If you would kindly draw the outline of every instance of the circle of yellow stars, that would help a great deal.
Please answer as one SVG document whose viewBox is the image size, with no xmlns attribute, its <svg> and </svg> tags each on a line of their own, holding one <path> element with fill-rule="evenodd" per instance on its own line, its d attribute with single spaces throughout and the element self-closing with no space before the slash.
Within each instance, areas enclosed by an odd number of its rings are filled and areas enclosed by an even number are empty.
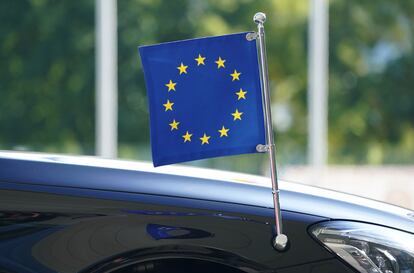
<svg viewBox="0 0 414 273">
<path fill-rule="evenodd" d="M 188 74 L 189 66 L 180 61 L 180 64 L 176 67 L 178 71 L 179 76 L 183 74 Z M 218 132 L 217 136 L 220 138 L 229 137 L 229 133 L 230 129 L 225 127 L 223 124 L 222 127 L 216 131 Z M 202 136 L 198 138 L 201 145 L 206 145 L 210 144 L 210 138 L 213 137 L 205 132 L 204 131 Z M 197 67 L 205 66 L 207 58 L 201 54 L 199 54 L 194 59 L 196 63 Z M 226 60 L 220 56 L 213 62 L 217 65 L 218 70 L 226 68 Z M 241 112 L 236 108 L 234 112 L 231 113 L 234 122 L 241 121 L 243 118 L 243 112 Z M 186 130 L 185 134 L 181 136 L 184 143 L 192 142 L 193 138 L 193 132 Z M 241 72 L 234 69 L 232 73 L 228 75 L 231 77 L 232 82 L 239 81 L 242 74 Z M 170 126 L 170 131 L 178 131 L 179 129 L 180 122 L 174 118 L 168 125 Z M 241 88 L 234 94 L 237 96 L 237 100 L 246 100 L 247 91 L 246 91 Z M 171 111 L 172 113 L 174 110 L 174 103 L 168 99 L 163 105 L 165 112 Z M 172 91 L 176 91 L 177 82 L 173 82 L 171 78 L 168 83 L 165 84 L 168 93 Z"/>
</svg>

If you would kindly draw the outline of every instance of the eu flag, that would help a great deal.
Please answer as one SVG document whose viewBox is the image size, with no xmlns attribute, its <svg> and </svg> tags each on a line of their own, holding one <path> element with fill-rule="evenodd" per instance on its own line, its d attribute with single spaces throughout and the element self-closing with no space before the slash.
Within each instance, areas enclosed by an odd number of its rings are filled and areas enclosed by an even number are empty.
<svg viewBox="0 0 414 273">
<path fill-rule="evenodd" d="M 139 47 L 145 78 L 149 102 L 152 153 L 154 166 L 163 165 L 206 158 L 256 152 L 256 144 L 265 144 L 262 101 L 256 44 L 256 40 L 249 41 L 246 37 L 247 32 L 222 36 L 186 40 Z"/>
</svg>

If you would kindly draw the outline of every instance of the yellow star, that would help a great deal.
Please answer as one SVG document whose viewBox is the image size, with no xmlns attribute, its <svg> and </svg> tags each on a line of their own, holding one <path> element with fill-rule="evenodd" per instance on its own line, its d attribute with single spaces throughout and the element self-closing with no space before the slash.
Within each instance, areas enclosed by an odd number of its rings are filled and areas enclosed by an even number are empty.
<svg viewBox="0 0 414 273">
<path fill-rule="evenodd" d="M 214 62 L 219 66 L 217 68 L 219 69 L 221 67 L 225 68 L 225 65 L 224 64 L 226 60 L 221 59 L 221 57 L 218 57 L 220 58 L 216 61 Z"/>
<path fill-rule="evenodd" d="M 172 110 L 170 111 L 174 110 L 172 108 L 172 106 L 175 104 L 173 103 L 168 100 L 167 101 L 165 104 L 162 105 L 165 107 L 165 111 Z"/>
<path fill-rule="evenodd" d="M 191 140 L 192 134 L 191 134 L 187 131 L 186 130 L 186 134 L 182 136 L 184 139 L 184 143 L 188 141 L 191 142 Z"/>
<path fill-rule="evenodd" d="M 201 145 L 208 144 L 209 144 L 209 142 L 210 136 L 208 136 L 204 133 L 203 137 L 200 138 L 201 142 L 202 141 Z"/>
<path fill-rule="evenodd" d="M 199 64 L 205 65 L 204 61 L 206 58 L 201 56 L 200 53 L 197 58 L 194 59 L 197 61 L 197 66 L 201 65 Z"/>
<path fill-rule="evenodd" d="M 243 113 L 244 112 L 239 112 L 237 108 L 236 111 L 233 113 L 232 114 L 234 118 L 234 121 L 238 119 L 239 120 L 241 120 L 241 116 Z"/>
<path fill-rule="evenodd" d="M 178 83 L 173 83 L 171 79 L 169 82 L 169 83 L 166 84 L 166 85 L 168 88 L 168 92 L 170 92 L 172 90 L 176 91 L 175 90 L 175 85 Z"/>
<path fill-rule="evenodd" d="M 175 130 L 173 129 L 178 130 L 178 126 L 180 123 L 181 122 L 177 122 L 174 118 L 173 121 L 173 122 L 169 124 L 171 127 L 171 131 Z"/>
<path fill-rule="evenodd" d="M 179 67 L 176 68 L 179 69 L 179 74 L 181 75 L 183 73 L 187 74 L 187 70 L 188 66 L 183 65 L 182 61 Z"/>
<path fill-rule="evenodd" d="M 238 100 L 243 99 L 241 98 L 246 99 L 245 95 L 247 92 L 248 91 L 243 91 L 241 87 L 240 90 L 240 91 L 235 93 L 237 96 L 238 94 Z"/>
<path fill-rule="evenodd" d="M 232 81 L 239 80 L 239 76 L 242 74 L 239 72 L 236 71 L 238 70 L 233 70 L 235 71 L 231 74 L 230 74 L 232 77 Z"/>
<path fill-rule="evenodd" d="M 220 132 L 220 138 L 224 136 L 228 137 L 227 131 L 228 133 L 229 129 L 224 127 L 224 126 L 221 127 L 223 128 L 217 131 Z"/>
</svg>

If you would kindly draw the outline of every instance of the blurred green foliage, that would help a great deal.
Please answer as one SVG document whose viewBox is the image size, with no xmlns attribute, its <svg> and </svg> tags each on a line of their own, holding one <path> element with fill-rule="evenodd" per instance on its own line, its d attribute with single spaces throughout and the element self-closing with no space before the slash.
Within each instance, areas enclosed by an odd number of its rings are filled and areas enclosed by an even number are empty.
<svg viewBox="0 0 414 273">
<path fill-rule="evenodd" d="M 38 1 L 0 1 L 0 110 L 0 149 L 23 149 L 79 153 L 93 153 L 94 129 L 94 1 L 82 1 L 82 5 L 75 1 Z"/>
<path fill-rule="evenodd" d="M 20 1 L 0 1 L 0 133 L 0 149 L 23 149 L 54 152 L 94 154 L 95 35 L 94 30 L 95 1 L 18 0 Z M 149 0 L 120 0 L 118 6 L 119 151 L 120 157 L 150 160 L 148 114 L 145 85 L 136 46 L 202 36 L 217 35 L 256 29 L 251 17 L 259 10 L 267 13 L 266 29 L 269 70 L 273 100 L 279 161 L 287 164 L 306 163 L 307 111 L 307 38 L 309 1 L 276 0 L 272 1 L 201 0 L 173 1 Z M 414 2 L 405 0 L 393 1 L 389 0 L 365 1 L 331 0 L 330 5 L 329 159 L 330 163 L 414 163 L 414 58 L 413 54 L 414 30 Z M 231 161 L 221 158 L 193 163 L 230 169 L 260 172 L 265 158 L 261 155 L 235 156 Z"/>
<path fill-rule="evenodd" d="M 414 163 L 414 35 L 414 2 L 405 0 L 395 1 L 379 0 L 375 1 L 356 1 L 336 0 L 331 3 L 330 39 L 329 136 L 330 161 L 334 163 L 368 163 L 372 164 L 389 163 L 399 164 L 404 163 Z"/>
</svg>

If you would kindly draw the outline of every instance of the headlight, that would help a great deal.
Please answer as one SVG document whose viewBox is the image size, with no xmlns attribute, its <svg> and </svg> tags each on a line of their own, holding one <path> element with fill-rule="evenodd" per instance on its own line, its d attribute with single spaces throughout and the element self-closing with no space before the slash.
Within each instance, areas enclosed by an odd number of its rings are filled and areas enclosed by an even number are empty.
<svg viewBox="0 0 414 273">
<path fill-rule="evenodd" d="M 368 224 L 355 222 L 341 221 L 331 221 L 327 222 L 322 222 L 311 227 L 311 234 L 330 250 L 335 253 L 359 272 L 364 273 L 414 273 L 414 235 L 409 233 L 404 232 L 389 228 Z"/>
</svg>

